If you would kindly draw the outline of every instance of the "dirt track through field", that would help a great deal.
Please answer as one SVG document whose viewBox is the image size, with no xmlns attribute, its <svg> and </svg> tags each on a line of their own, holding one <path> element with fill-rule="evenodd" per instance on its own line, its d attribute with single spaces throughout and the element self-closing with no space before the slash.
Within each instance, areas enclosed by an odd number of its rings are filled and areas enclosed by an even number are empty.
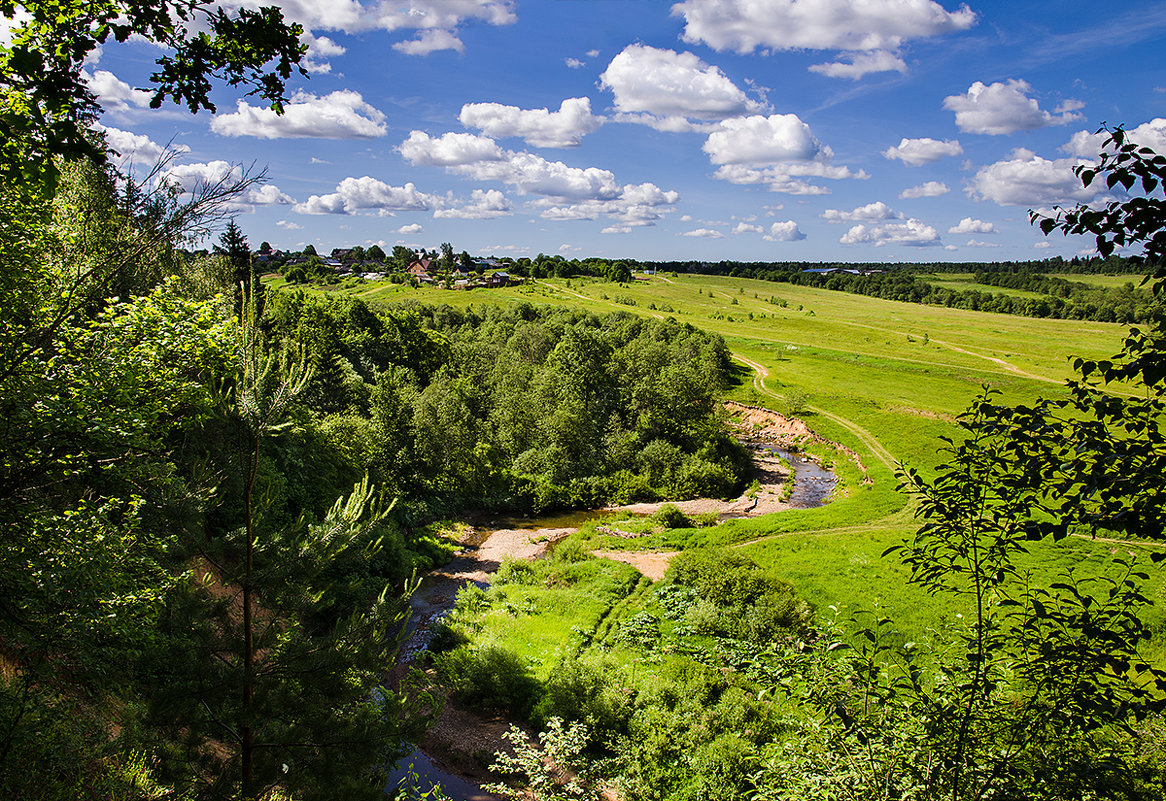
<svg viewBox="0 0 1166 801">
<path fill-rule="evenodd" d="M 898 461 L 877 439 L 871 432 L 848 419 L 816 406 L 806 406 L 812 411 L 841 425 L 861 440 L 876 458 L 891 470 L 895 471 Z M 761 392 L 778 400 L 783 400 L 782 396 L 772 391 L 765 385 L 764 380 L 770 374 L 764 366 L 741 355 L 734 353 L 732 357 L 750 367 L 755 373 L 753 385 Z"/>
</svg>

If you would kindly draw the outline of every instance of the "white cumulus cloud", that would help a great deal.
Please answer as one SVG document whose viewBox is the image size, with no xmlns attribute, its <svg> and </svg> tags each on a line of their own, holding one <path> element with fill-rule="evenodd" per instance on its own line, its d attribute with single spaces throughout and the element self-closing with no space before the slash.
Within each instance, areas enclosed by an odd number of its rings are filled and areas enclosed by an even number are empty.
<svg viewBox="0 0 1166 801">
<path fill-rule="evenodd" d="M 416 211 L 429 210 L 441 206 L 439 200 L 433 196 L 419 191 L 411 181 L 400 187 L 395 187 L 369 176 L 358 178 L 348 177 L 342 180 L 333 193 L 310 196 L 307 201 L 298 204 L 293 208 L 297 213 L 313 215 L 322 214 L 349 214 L 360 211 L 378 211 L 383 214 L 395 211 Z"/>
<path fill-rule="evenodd" d="M 871 225 L 860 224 L 853 227 L 839 239 L 840 243 L 848 245 L 872 245 L 879 248 L 888 245 L 917 246 L 935 246 L 941 244 L 939 232 L 933 227 L 913 218 L 905 221 Z"/>
<path fill-rule="evenodd" d="M 450 172 L 467 176 L 477 181 L 492 181 L 509 185 L 521 193 L 541 196 L 535 205 L 543 209 L 541 217 L 556 220 L 582 220 L 606 216 L 620 219 L 627 225 L 650 225 L 678 201 L 678 192 L 664 190 L 652 183 L 620 184 L 611 171 L 596 167 L 575 167 L 527 152 L 503 150 L 491 139 L 470 134 L 447 133 L 437 139 L 415 130 L 398 149 L 407 160 L 416 165 L 444 166 Z"/>
<path fill-rule="evenodd" d="M 515 186 L 522 192 L 563 199 L 597 199 L 610 200 L 618 197 L 623 189 L 610 171 L 595 167 L 578 168 L 525 152 L 508 152 L 507 157 L 501 160 L 475 162 L 453 166 L 449 169 L 480 181 L 495 181 Z"/>
<path fill-rule="evenodd" d="M 756 115 L 725 120 L 711 133 L 702 148 L 708 154 L 713 164 L 764 164 L 784 162 L 810 161 L 831 153 L 812 133 L 810 127 L 794 114 L 774 114 L 768 116 Z"/>
<path fill-rule="evenodd" d="M 177 187 L 184 192 L 191 192 L 199 186 L 234 182 L 242 179 L 244 174 L 242 166 L 222 160 L 179 165 L 168 168 L 159 177 L 159 182 Z"/>
<path fill-rule="evenodd" d="M 385 134 L 385 114 L 364 101 L 360 93 L 349 90 L 338 90 L 322 97 L 299 91 L 292 96 L 282 115 L 278 115 L 269 108 L 251 106 L 239 99 L 235 113 L 216 115 L 211 122 L 211 130 L 221 135 L 234 137 L 249 136 L 266 139 L 302 138 L 365 139 L 377 138 Z"/>
<path fill-rule="evenodd" d="M 738 222 L 730 232 L 736 235 L 747 233 L 764 233 L 765 229 L 761 226 L 744 222 Z"/>
<path fill-rule="evenodd" d="M 491 219 L 512 214 L 514 206 L 506 196 L 498 190 L 479 190 L 472 191 L 469 201 L 459 204 L 454 204 L 434 212 L 434 218 L 471 219 Z"/>
<path fill-rule="evenodd" d="M 600 79 L 601 86 L 612 91 L 616 110 L 628 115 L 627 119 L 638 120 L 634 115 L 649 115 L 643 121 L 684 131 L 688 120 L 719 120 L 762 110 L 763 105 L 751 99 L 718 68 L 707 64 L 695 55 L 633 43 L 614 57 Z"/>
<path fill-rule="evenodd" d="M 847 167 L 830 164 L 834 152 L 816 138 L 808 126 L 794 114 L 774 114 L 769 116 L 755 115 L 721 121 L 709 135 L 702 149 L 708 154 L 711 162 L 720 166 L 713 177 L 737 184 L 766 184 L 771 191 L 803 195 L 828 194 L 830 190 L 801 179 L 815 177 L 835 180 L 847 178 L 864 179 L 868 177 L 864 171 L 853 172 Z"/>
<path fill-rule="evenodd" d="M 1004 135 L 1023 130 L 1032 130 L 1082 119 L 1081 115 L 1070 109 L 1056 115 L 1040 108 L 1037 100 L 1028 96 L 1031 86 L 1023 80 L 1011 79 L 1004 83 L 997 82 L 987 85 L 979 81 L 974 82 L 964 95 L 955 95 L 945 98 L 943 108 L 955 112 L 956 125 L 964 132 L 992 135 Z"/>
<path fill-rule="evenodd" d="M 881 153 L 888 159 L 898 159 L 910 166 L 920 166 L 934 162 L 945 157 L 957 156 L 963 153 L 963 148 L 957 140 L 939 140 L 924 137 L 912 139 L 903 137 L 899 145 L 886 149 Z"/>
<path fill-rule="evenodd" d="M 990 200 L 1004 206 L 1037 206 L 1090 201 L 1104 190 L 1096 184 L 1087 189 L 1072 171 L 1082 161 L 1076 158 L 1048 160 L 1025 149 L 1016 149 L 1010 158 L 982 167 L 968 185 L 968 193 L 972 198 Z"/>
<path fill-rule="evenodd" d="M 687 237 L 700 238 L 721 239 L 726 237 L 724 233 L 713 229 L 705 228 L 700 228 L 685 232 L 678 235 Z"/>
<path fill-rule="evenodd" d="M 1148 147 L 1160 154 L 1166 154 L 1166 118 L 1157 118 L 1126 131 L 1127 140 L 1142 147 Z M 1090 160 L 1100 159 L 1103 144 L 1108 135 L 1098 134 L 1087 131 L 1079 131 L 1073 135 L 1068 143 L 1061 147 L 1062 151 Z"/>
<path fill-rule="evenodd" d="M 449 50 L 464 52 L 465 48 L 464 44 L 456 33 L 448 30 L 428 29 L 418 32 L 413 39 L 401 41 L 391 45 L 394 49 L 409 55 L 417 55 L 424 56 L 437 51 Z"/>
<path fill-rule="evenodd" d="M 324 36 L 317 37 L 310 31 L 305 30 L 300 40 L 308 46 L 308 51 L 300 63 L 308 72 L 316 74 L 324 74 L 331 72 L 331 66 L 328 59 L 345 54 L 347 49 L 329 38 Z"/>
<path fill-rule="evenodd" d="M 592 115 L 589 97 L 563 99 L 558 111 L 552 112 L 546 108 L 536 109 L 526 109 L 494 103 L 477 103 L 464 105 L 459 116 L 460 122 L 468 128 L 475 128 L 492 138 L 520 137 L 535 147 L 569 148 L 578 146 L 584 136 L 598 129 L 603 122 L 602 118 Z"/>
<path fill-rule="evenodd" d="M 281 0 L 277 3 L 287 20 L 300 23 L 309 31 L 320 30 L 340 31 L 351 34 L 377 30 L 389 32 L 414 32 L 414 37 L 394 44 L 395 49 L 410 55 L 425 55 L 443 49 L 463 50 L 464 46 L 458 35 L 460 28 L 467 23 L 479 23 L 496 26 L 513 24 L 517 19 L 514 0 L 372 0 L 368 3 L 357 0 Z M 221 5 L 229 9 L 255 5 L 249 0 L 225 0 Z"/>
<path fill-rule="evenodd" d="M 158 176 L 159 183 L 174 187 L 184 193 L 195 193 L 207 186 L 228 186 L 245 178 L 246 172 L 242 165 L 219 160 L 209 162 L 178 165 L 168 168 Z M 272 184 L 250 186 L 245 192 L 229 201 L 228 208 L 234 211 L 249 213 L 258 205 L 291 205 L 295 201 Z"/>
<path fill-rule="evenodd" d="M 98 129 L 103 132 L 107 145 L 120 156 L 116 159 L 117 167 L 124 169 L 131 164 L 146 165 L 154 165 L 168 151 L 172 154 L 188 153 L 191 149 L 185 145 L 172 145 L 165 147 L 151 140 L 148 136 L 134 133 L 111 127 L 98 125 Z"/>
<path fill-rule="evenodd" d="M 850 211 L 845 211 L 834 209 L 828 209 L 821 213 L 821 217 L 830 222 L 871 222 L 898 218 L 902 216 L 894 211 L 885 202 L 877 201 L 856 208 Z"/>
<path fill-rule="evenodd" d="M 764 240 L 782 242 L 805 240 L 806 236 L 798 227 L 797 222 L 791 221 L 775 222 L 770 226 L 769 230 L 763 237 Z"/>
<path fill-rule="evenodd" d="M 276 186 L 271 184 L 266 184 L 256 187 L 249 188 L 246 198 L 247 202 L 254 205 L 290 205 L 294 203 L 294 199 L 283 192 Z"/>
<path fill-rule="evenodd" d="M 899 199 L 916 199 L 924 197 L 934 197 L 946 194 L 951 190 L 944 183 L 936 181 L 929 181 L 919 185 L 908 188 L 899 193 Z"/>
<path fill-rule="evenodd" d="M 130 108 L 148 108 L 152 96 L 150 92 L 134 88 L 107 70 L 97 70 L 93 73 L 84 72 L 83 77 L 88 87 L 94 94 L 104 109 L 112 111 L 124 111 Z"/>
<path fill-rule="evenodd" d="M 829 189 L 795 177 L 787 164 L 779 167 L 758 168 L 742 165 L 726 165 L 719 168 L 714 174 L 715 178 L 739 185 L 766 185 L 769 191 L 794 195 L 822 195 L 831 194 Z M 845 176 L 819 176 L 822 177 L 859 177 L 849 174 Z M 848 172 L 846 168 L 838 168 Z"/>
<path fill-rule="evenodd" d="M 394 232 L 407 235 L 420 233 L 424 230 L 422 225 L 418 223 L 410 223 L 400 227 Z"/>
<path fill-rule="evenodd" d="M 998 231 L 993 223 L 980 220 L 969 217 L 965 217 L 959 223 L 948 230 L 948 233 L 955 234 L 980 234 L 997 233 Z"/>
<path fill-rule="evenodd" d="M 868 74 L 891 71 L 907 73 L 907 65 L 897 53 L 885 50 L 876 50 L 869 52 L 853 52 L 844 54 L 842 60 L 811 65 L 809 71 L 830 77 L 857 80 Z"/>
<path fill-rule="evenodd" d="M 858 51 L 897 50 L 905 41 L 964 30 L 975 24 L 978 16 L 965 5 L 951 13 L 932 0 L 716 0 L 685 0 L 673 6 L 672 13 L 685 19 L 683 40 L 694 43 L 702 42 L 719 51 L 730 50 L 745 54 L 758 49 L 787 50 L 804 49 Z"/>
<path fill-rule="evenodd" d="M 397 149 L 407 161 L 418 166 L 449 166 L 469 164 L 475 162 L 500 160 L 505 157 L 502 149 L 490 138 L 464 133 L 446 133 L 436 139 L 421 131 L 414 130 Z"/>
</svg>

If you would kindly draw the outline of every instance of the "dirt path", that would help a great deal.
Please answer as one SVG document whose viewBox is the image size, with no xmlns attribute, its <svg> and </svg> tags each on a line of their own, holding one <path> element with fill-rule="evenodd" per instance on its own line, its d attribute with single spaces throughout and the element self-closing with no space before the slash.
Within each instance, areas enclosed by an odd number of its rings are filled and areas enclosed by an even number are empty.
<svg viewBox="0 0 1166 801">
<path fill-rule="evenodd" d="M 810 405 L 808 409 L 841 425 L 860 439 L 875 457 L 892 471 L 896 469 L 897 461 L 893 455 L 879 442 L 871 432 L 848 419 L 819 407 Z M 753 385 L 761 392 L 781 401 L 784 397 L 770 390 L 765 384 L 764 379 L 769 376 L 769 371 L 761 364 L 735 353 L 731 357 L 751 367 L 755 373 Z"/>
<path fill-rule="evenodd" d="M 674 551 L 660 552 L 610 551 L 594 551 L 592 555 L 602 558 L 607 558 L 633 566 L 642 574 L 653 581 L 658 581 L 663 579 L 671 560 L 679 553 Z"/>
</svg>

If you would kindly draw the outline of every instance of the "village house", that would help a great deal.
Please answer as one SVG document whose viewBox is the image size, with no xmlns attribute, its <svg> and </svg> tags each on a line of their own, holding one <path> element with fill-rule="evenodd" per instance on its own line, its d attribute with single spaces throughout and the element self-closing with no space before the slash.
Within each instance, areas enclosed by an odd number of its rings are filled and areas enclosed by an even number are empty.
<svg viewBox="0 0 1166 801">
<path fill-rule="evenodd" d="M 421 278 L 426 278 L 430 277 L 430 270 L 433 260 L 427 258 L 423 258 L 412 262 L 406 271 L 411 275 Z"/>
</svg>

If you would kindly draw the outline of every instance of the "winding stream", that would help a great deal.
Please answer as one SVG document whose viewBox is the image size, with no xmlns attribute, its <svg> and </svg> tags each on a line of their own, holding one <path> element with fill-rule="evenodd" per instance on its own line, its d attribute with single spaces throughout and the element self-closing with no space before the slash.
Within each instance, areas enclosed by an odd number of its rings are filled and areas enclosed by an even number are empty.
<svg viewBox="0 0 1166 801">
<path fill-rule="evenodd" d="M 811 458 L 800 452 L 791 452 L 778 446 L 767 443 L 756 442 L 747 444 L 756 449 L 768 450 L 788 462 L 795 472 L 794 487 L 789 499 L 789 507 L 803 509 L 820 507 L 827 503 L 837 486 L 838 478 L 833 472 Z"/>
<path fill-rule="evenodd" d="M 546 545 L 571 533 L 587 522 L 613 514 L 612 510 L 584 510 L 540 517 L 501 517 L 479 526 L 462 543 L 466 549 L 447 564 L 427 575 L 411 600 L 410 634 L 399 653 L 398 664 L 406 664 L 427 647 L 433 626 L 453 609 L 458 591 L 469 582 L 485 588 L 505 555 L 533 558 L 545 551 Z M 770 443 L 746 442 L 752 449 L 768 451 L 787 461 L 795 473 L 793 490 L 787 504 L 793 508 L 814 508 L 828 503 L 839 481 L 834 473 L 800 452 L 792 452 Z M 495 798 L 461 776 L 448 772 L 422 751 L 416 749 L 401 760 L 391 774 L 390 789 L 405 775 L 411 763 L 424 788 L 438 782 L 452 801 L 491 801 Z M 541 544 L 531 544 L 532 539 L 543 540 Z"/>
</svg>

